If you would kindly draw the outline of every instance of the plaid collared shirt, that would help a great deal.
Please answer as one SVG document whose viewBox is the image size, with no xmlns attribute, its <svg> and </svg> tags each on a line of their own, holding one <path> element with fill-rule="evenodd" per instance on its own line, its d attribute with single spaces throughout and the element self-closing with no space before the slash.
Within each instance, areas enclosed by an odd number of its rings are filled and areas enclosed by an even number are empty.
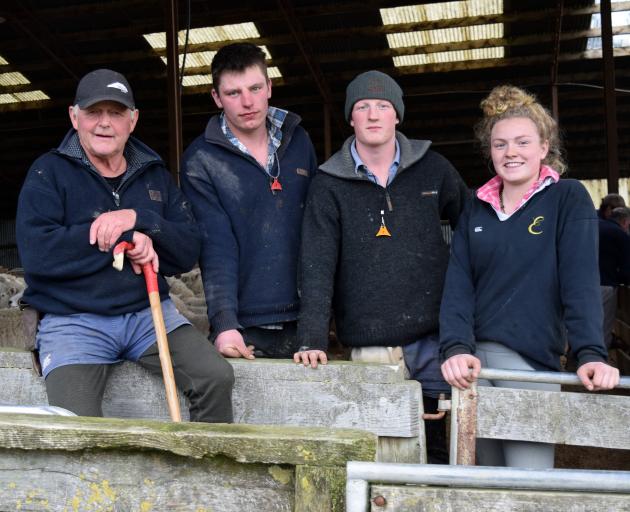
<svg viewBox="0 0 630 512">
<path fill-rule="evenodd" d="M 266 172 L 271 176 L 275 160 L 275 154 L 281 144 L 283 134 L 281 129 L 288 112 L 285 110 L 269 106 L 266 118 L 266 124 L 268 135 L 268 157 L 267 161 Z M 232 144 L 245 154 L 250 155 L 250 153 L 246 147 L 233 133 L 228 126 L 224 113 L 222 112 L 220 118 L 220 124 L 223 133 L 231 144 Z"/>
<path fill-rule="evenodd" d="M 556 183 L 559 179 L 559 174 L 549 166 L 543 165 L 541 168 L 538 180 L 534 182 L 522 199 L 517 208 L 512 213 L 508 214 L 501 211 L 500 202 L 500 193 L 502 186 L 502 180 L 498 175 L 494 177 L 477 190 L 477 197 L 481 200 L 490 204 L 497 214 L 499 220 L 506 220 L 517 211 L 524 206 L 531 197 L 553 183 Z"/>
</svg>

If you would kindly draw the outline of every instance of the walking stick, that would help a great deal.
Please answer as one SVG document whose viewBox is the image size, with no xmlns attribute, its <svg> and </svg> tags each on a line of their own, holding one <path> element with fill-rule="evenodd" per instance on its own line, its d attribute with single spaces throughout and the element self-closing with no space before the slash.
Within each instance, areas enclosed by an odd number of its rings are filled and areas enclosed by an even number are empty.
<svg viewBox="0 0 630 512">
<path fill-rule="evenodd" d="M 181 414 L 168 343 L 166 330 L 160 300 L 157 276 L 154 271 L 151 263 L 146 263 L 142 267 L 148 293 L 158 349 L 162 372 L 166 393 L 167 404 L 172 421 L 177 422 L 181 422 Z M 113 267 L 120 271 L 123 267 L 125 250 L 130 250 L 134 248 L 134 244 L 127 242 L 121 242 L 115 246 L 113 252 L 114 260 Z"/>
</svg>

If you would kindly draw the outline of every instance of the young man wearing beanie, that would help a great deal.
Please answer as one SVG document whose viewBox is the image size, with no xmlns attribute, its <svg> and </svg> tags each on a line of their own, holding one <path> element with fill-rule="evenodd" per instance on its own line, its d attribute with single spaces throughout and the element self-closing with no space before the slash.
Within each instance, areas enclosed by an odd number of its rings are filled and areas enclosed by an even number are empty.
<svg viewBox="0 0 630 512">
<path fill-rule="evenodd" d="M 368 71 L 357 76 L 346 89 L 345 117 L 354 129 L 354 135 L 347 139 L 340 150 L 322 165 L 312 184 L 306 206 L 302 236 L 300 271 L 301 308 L 298 326 L 298 342 L 304 349 L 293 355 L 296 362 L 316 367 L 319 361 L 325 364 L 331 306 L 334 314 L 338 340 L 352 348 L 352 360 L 404 363 L 411 377 L 422 384 L 426 412 L 435 412 L 439 393 L 451 390 L 442 378 L 438 356 L 438 315 L 449 251 L 442 235 L 441 220 L 446 219 L 454 228 L 467 196 L 467 189 L 456 170 L 445 158 L 430 149 L 430 141 L 408 139 L 395 129 L 404 117 L 403 92 L 392 78 L 378 71 Z M 447 463 L 444 421 L 426 421 L 429 463 Z"/>
<path fill-rule="evenodd" d="M 59 147 L 38 158 L 29 171 L 19 197 L 16 225 L 17 242 L 27 284 L 24 300 L 42 314 L 36 340 L 50 405 L 62 407 L 84 416 L 102 416 L 101 404 L 109 369 L 113 363 L 123 360 L 133 360 L 155 374 L 162 374 L 150 305 L 141 267 L 149 263 L 158 275 L 158 283 L 176 383 L 190 402 L 191 421 L 214 422 L 232 422 L 231 394 L 234 378 L 231 366 L 177 310 L 169 298 L 166 276 L 188 271 L 195 265 L 199 252 L 199 234 L 189 204 L 175 184 L 161 159 L 155 152 L 131 135 L 139 119 L 130 85 L 122 74 L 106 69 L 99 69 L 84 76 L 79 82 L 74 103 L 69 109 L 71 128 Z M 112 267 L 112 249 L 120 241 L 134 242 L 135 247 L 127 252 L 128 261 L 120 272 Z"/>
<path fill-rule="evenodd" d="M 234 43 L 221 48 L 212 60 L 213 99 L 222 112 L 210 119 L 203 134 L 192 142 L 183 156 L 182 189 L 190 199 L 201 230 L 202 242 L 200 262 L 212 339 L 220 352 L 227 357 L 255 357 L 290 358 L 299 347 L 296 343 L 296 329 L 299 304 L 296 279 L 301 225 L 307 191 L 317 167 L 314 149 L 298 115 L 268 105 L 272 90 L 263 51 L 252 43 Z"/>
</svg>

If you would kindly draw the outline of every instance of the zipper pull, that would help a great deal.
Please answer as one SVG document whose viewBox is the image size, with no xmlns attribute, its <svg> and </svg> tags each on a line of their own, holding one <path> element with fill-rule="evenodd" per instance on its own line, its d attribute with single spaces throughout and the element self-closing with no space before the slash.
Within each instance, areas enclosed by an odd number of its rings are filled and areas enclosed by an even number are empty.
<svg viewBox="0 0 630 512">
<path fill-rule="evenodd" d="M 389 237 L 391 237 L 391 235 L 385 224 L 384 214 L 384 210 L 380 210 L 381 216 L 381 224 L 378 231 L 375 236 L 378 237 L 384 236 Z"/>
<path fill-rule="evenodd" d="M 112 196 L 113 194 L 114 201 L 117 207 L 120 207 L 120 197 L 117 191 L 112 191 Z"/>
<path fill-rule="evenodd" d="M 385 196 L 389 212 L 391 212 L 393 211 L 393 207 L 391 199 L 389 193 L 387 189 L 385 189 Z"/>
</svg>

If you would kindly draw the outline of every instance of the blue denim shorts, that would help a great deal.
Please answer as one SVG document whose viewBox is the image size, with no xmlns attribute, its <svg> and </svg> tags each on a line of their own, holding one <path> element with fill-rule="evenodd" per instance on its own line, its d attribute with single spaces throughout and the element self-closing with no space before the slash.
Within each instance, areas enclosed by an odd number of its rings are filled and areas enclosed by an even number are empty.
<svg viewBox="0 0 630 512">
<path fill-rule="evenodd" d="M 137 361 L 144 352 L 156 341 L 156 337 L 150 307 L 137 312 L 111 316 L 83 313 L 67 315 L 46 314 L 40 322 L 36 339 L 37 347 L 40 353 L 40 360 L 44 377 L 57 367 L 72 364 L 111 364 L 124 360 Z M 171 299 L 162 302 L 162 310 L 167 333 L 190 322 L 178 312 Z"/>
</svg>

